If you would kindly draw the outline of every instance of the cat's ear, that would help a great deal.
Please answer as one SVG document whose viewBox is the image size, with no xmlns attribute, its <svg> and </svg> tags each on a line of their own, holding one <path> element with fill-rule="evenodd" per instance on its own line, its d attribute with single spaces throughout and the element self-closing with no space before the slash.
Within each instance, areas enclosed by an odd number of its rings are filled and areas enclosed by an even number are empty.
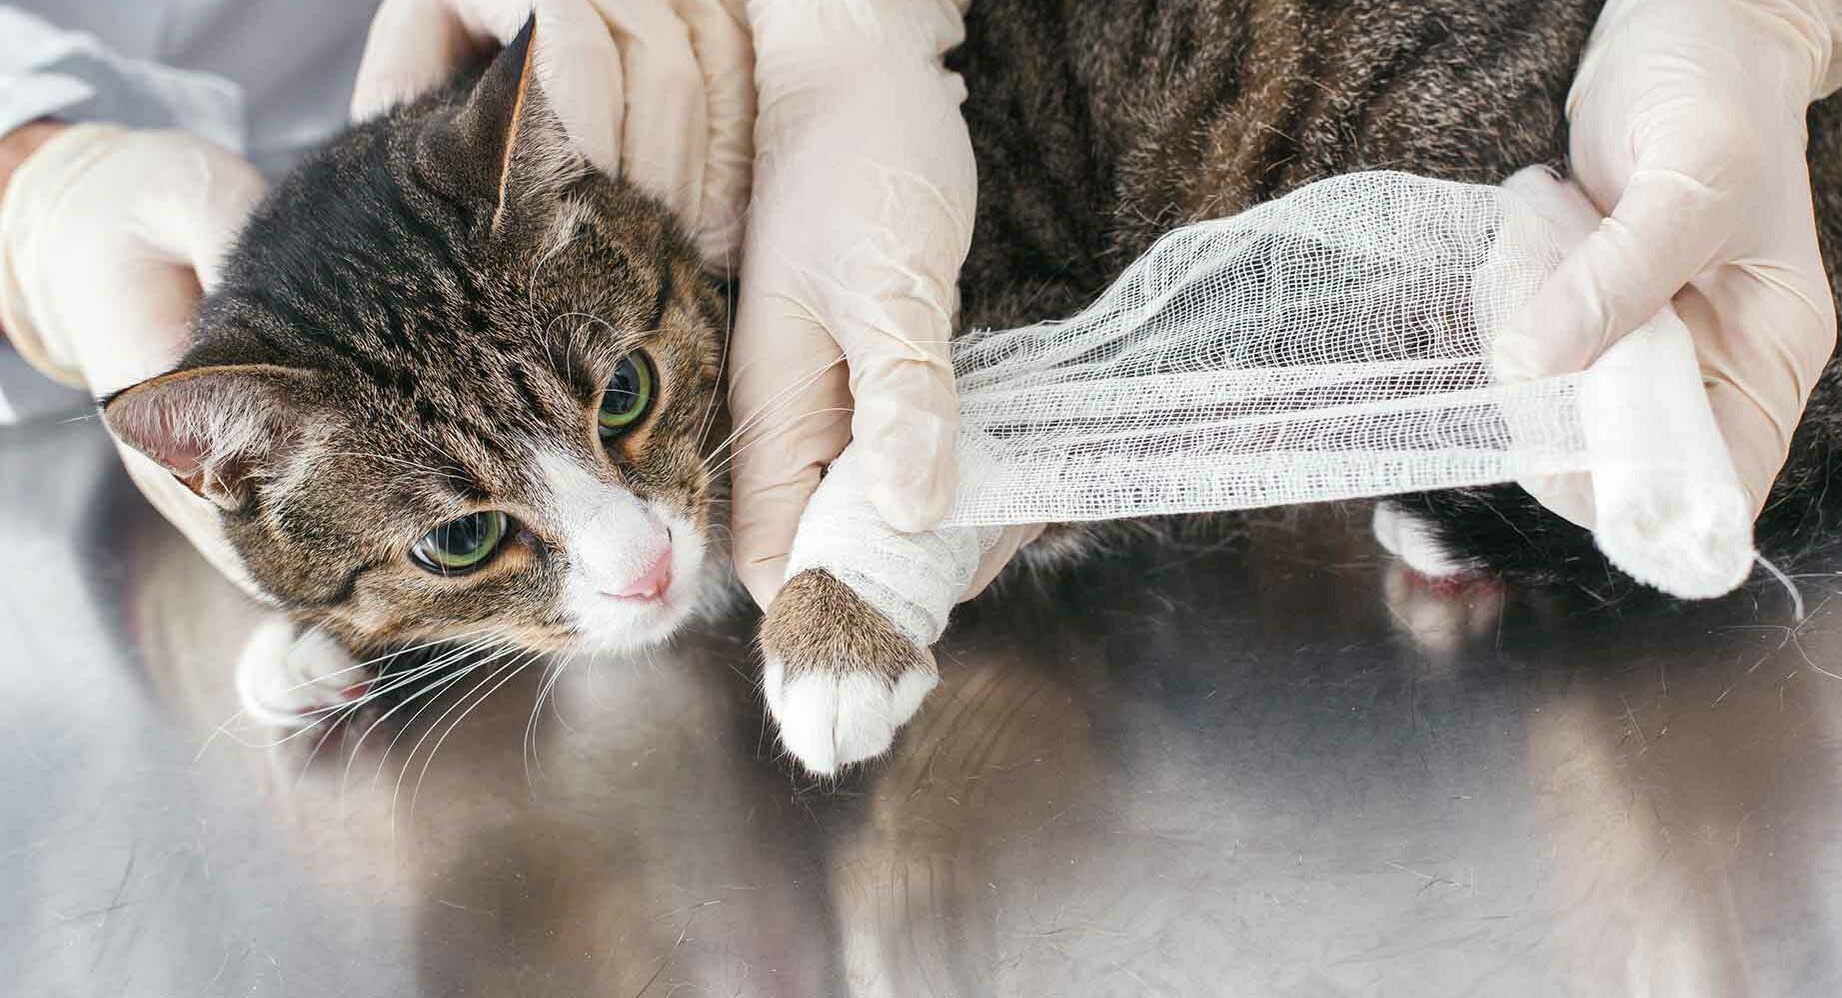
<svg viewBox="0 0 1842 998">
<path fill-rule="evenodd" d="M 305 372 L 268 365 L 226 365 L 182 370 L 151 378 L 109 397 L 103 404 L 103 419 L 117 438 L 166 468 L 188 488 L 227 511 L 240 510 L 249 500 L 254 482 L 270 472 L 300 437 L 300 397 L 311 376 Z"/>
<path fill-rule="evenodd" d="M 464 169 L 492 204 L 491 228 L 498 231 L 508 218 L 518 218 L 553 202 L 556 192 L 590 168 L 587 159 L 576 151 L 541 85 L 537 68 L 539 55 L 535 13 L 516 36 L 489 65 L 452 121 L 451 147 L 442 150 L 448 167 Z"/>
</svg>

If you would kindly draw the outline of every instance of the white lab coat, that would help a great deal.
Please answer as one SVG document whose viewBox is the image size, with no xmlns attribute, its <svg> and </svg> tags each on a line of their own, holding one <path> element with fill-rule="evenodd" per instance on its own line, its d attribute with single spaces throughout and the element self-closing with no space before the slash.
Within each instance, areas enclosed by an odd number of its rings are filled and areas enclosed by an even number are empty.
<svg viewBox="0 0 1842 998">
<path fill-rule="evenodd" d="M 378 0 L 28 0 L 0 4 L 0 134 L 37 117 L 186 129 L 244 153 L 271 180 L 285 171 L 306 151 L 334 134 L 343 125 L 364 39 Z"/>
<path fill-rule="evenodd" d="M 33 119 L 49 116 L 72 122 L 99 121 L 138 127 L 185 129 L 245 154 L 272 182 L 307 152 L 342 128 L 367 29 L 379 0 L 26 0 L 0 4 L 0 136 Z M 88 406 L 87 396 L 50 384 L 0 344 L 0 425 Z"/>
</svg>

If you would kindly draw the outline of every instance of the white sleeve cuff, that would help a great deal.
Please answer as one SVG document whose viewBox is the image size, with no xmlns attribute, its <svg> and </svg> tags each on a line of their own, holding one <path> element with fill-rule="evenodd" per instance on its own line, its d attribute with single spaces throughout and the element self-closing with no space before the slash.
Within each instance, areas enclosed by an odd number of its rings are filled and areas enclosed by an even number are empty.
<svg viewBox="0 0 1842 998">
<path fill-rule="evenodd" d="M 239 86 L 221 77 L 122 57 L 90 34 L 62 29 L 16 7 L 0 4 L 0 74 L 0 135 L 36 118 L 54 116 L 70 122 L 108 122 L 132 127 L 184 129 L 240 153 L 244 149 L 245 131 L 243 97 Z"/>
</svg>

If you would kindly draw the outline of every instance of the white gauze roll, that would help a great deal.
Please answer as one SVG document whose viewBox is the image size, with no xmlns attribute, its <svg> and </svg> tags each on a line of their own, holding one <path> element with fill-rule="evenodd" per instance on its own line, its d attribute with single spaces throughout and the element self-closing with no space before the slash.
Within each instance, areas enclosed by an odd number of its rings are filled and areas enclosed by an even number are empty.
<svg viewBox="0 0 1842 998">
<path fill-rule="evenodd" d="M 1612 350 L 1587 373 L 1507 384 L 1492 377 L 1491 338 L 1598 220 L 1578 191 L 1540 171 L 1524 171 L 1503 188 L 1442 182 L 1393 172 L 1357 173 L 1321 181 L 1233 217 L 1185 226 L 1158 240 L 1096 303 L 1070 320 L 963 335 L 953 345 L 962 421 L 957 446 L 961 480 L 955 506 L 940 530 L 904 535 L 884 525 L 867 500 L 859 463 L 848 449 L 830 469 L 803 517 L 789 560 L 789 576 L 812 566 L 829 569 L 922 645 L 933 643 L 1000 525 L 1217 511 L 1509 482 L 1559 481 L 1576 472 L 1592 475 L 1595 533 L 1610 559 L 1641 580 L 1683 597 L 1715 596 L 1744 580 L 1752 559 L 1750 511 L 1706 401 L 1686 328 L 1668 311 Z"/>
</svg>

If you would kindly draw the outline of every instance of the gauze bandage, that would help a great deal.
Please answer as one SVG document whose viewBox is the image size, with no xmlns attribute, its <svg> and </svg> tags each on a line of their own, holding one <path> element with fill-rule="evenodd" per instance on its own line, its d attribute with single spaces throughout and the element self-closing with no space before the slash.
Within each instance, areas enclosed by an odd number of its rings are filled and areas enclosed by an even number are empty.
<svg viewBox="0 0 1842 998">
<path fill-rule="evenodd" d="M 902 535 L 876 517 L 850 449 L 833 466 L 805 512 L 789 561 L 789 576 L 812 566 L 830 570 L 923 646 L 934 642 L 998 525 L 1218 511 L 1590 474 L 1594 488 L 1590 518 L 1605 554 L 1636 578 L 1682 597 L 1717 596 L 1744 580 L 1752 560 L 1750 511 L 1706 402 L 1687 330 L 1668 309 L 1584 373 L 1510 384 L 1492 376 L 1492 337 L 1599 218 L 1573 187 L 1541 171 L 1524 171 L 1500 189 L 1376 171 L 1327 179 L 1234 217 L 1185 226 L 1160 239 L 1092 307 L 1066 321 L 966 334 L 952 345 L 962 418 L 957 444 L 961 481 L 952 513 L 937 531 Z"/>
</svg>

